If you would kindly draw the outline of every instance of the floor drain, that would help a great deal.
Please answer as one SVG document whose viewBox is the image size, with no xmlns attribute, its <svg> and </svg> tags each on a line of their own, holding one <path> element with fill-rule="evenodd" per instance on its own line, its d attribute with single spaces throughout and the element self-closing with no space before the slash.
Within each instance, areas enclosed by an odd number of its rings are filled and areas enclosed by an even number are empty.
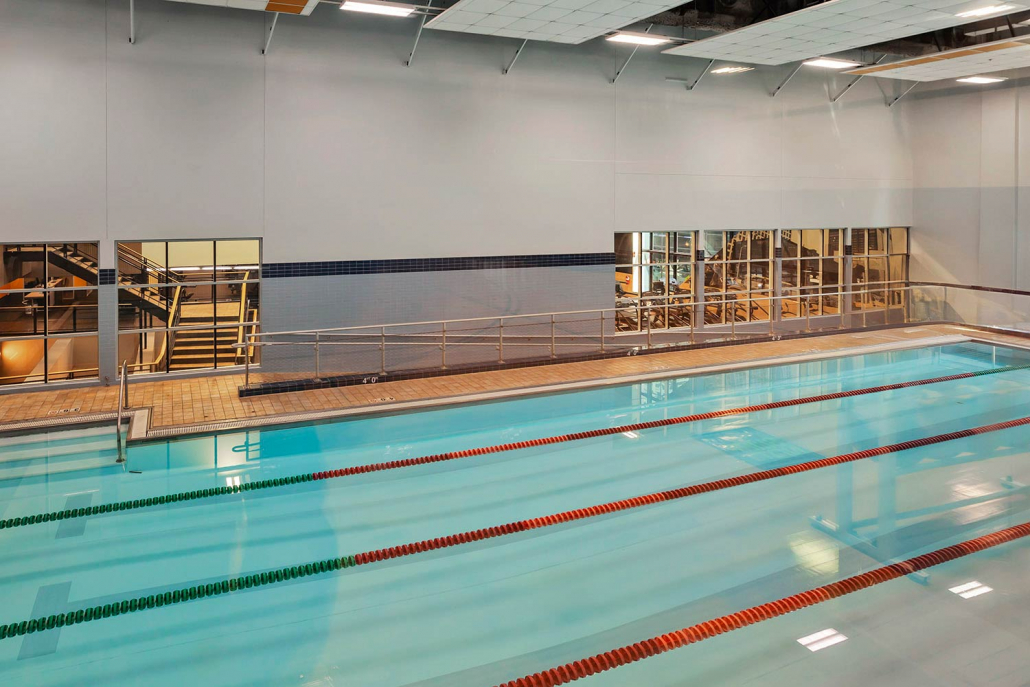
<svg viewBox="0 0 1030 687">
<path fill-rule="evenodd" d="M 71 408 L 68 408 L 52 410 L 48 411 L 47 416 L 54 416 L 63 415 L 80 412 L 80 407 L 75 407 Z"/>
<path fill-rule="evenodd" d="M 372 399 L 372 402 L 379 403 L 393 401 L 396 399 L 390 395 L 385 397 L 380 397 Z"/>
</svg>

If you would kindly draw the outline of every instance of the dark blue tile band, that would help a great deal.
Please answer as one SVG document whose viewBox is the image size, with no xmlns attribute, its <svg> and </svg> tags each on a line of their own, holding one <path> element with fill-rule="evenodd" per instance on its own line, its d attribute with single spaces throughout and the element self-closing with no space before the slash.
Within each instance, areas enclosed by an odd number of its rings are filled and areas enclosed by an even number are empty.
<svg viewBox="0 0 1030 687">
<path fill-rule="evenodd" d="M 98 273 L 98 281 L 99 285 L 114 285 L 116 282 L 116 269 L 101 268 Z"/>
<path fill-rule="evenodd" d="M 419 272 L 529 268 L 601 265 L 615 265 L 615 253 L 579 253 L 573 254 L 468 257 L 350 261 L 280 263 L 266 263 L 262 269 L 262 278 L 304 277 Z"/>
</svg>

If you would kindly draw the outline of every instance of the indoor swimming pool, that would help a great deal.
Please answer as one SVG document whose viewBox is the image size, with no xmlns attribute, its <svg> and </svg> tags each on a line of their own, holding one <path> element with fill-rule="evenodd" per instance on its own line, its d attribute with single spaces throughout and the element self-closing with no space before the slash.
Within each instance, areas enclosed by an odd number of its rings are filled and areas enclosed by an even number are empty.
<svg viewBox="0 0 1030 687">
<path fill-rule="evenodd" d="M 629 384 L 338 421 L 129 445 L 127 463 L 115 464 L 112 431 L 90 428 L 0 439 L 0 682 L 13 685 L 315 685 L 448 687 L 553 684 L 578 675 L 565 664 L 628 664 L 577 680 L 582 685 L 1023 685 L 1030 674 L 1029 539 L 1018 529 L 1004 542 L 889 580 L 875 572 L 876 583 L 778 617 L 765 611 L 749 614 L 749 626 L 651 657 L 619 649 L 1030 522 L 1030 351 L 969 342 Z"/>
</svg>

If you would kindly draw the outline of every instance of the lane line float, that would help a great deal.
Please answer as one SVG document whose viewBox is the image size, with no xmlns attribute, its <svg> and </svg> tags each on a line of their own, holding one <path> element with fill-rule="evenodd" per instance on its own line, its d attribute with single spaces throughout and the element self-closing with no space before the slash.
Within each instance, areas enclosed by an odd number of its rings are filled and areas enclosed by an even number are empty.
<svg viewBox="0 0 1030 687">
<path fill-rule="evenodd" d="M 266 586 L 295 579 L 422 553 L 586 519 L 791 475 L 887 454 L 1030 424 L 1030 417 L 1018 419 L 806 462 L 644 495 L 597 505 L 465 532 L 334 558 L 182 588 L 161 594 L 143 596 L 81 610 L 0 625 L 0 640 L 33 632 L 103 619 L 125 613 L 156 608 L 256 587 Z"/>
<path fill-rule="evenodd" d="M 123 512 L 156 506 L 204 499 L 232 494 L 277 488 L 304 483 L 417 466 L 515 450 L 677 425 L 718 418 L 834 400 L 1002 373 L 1030 369 L 1030 365 L 1011 366 L 859 389 L 746 406 L 620 426 L 590 430 L 562 435 L 418 457 L 290 476 L 228 486 L 203 489 L 68 510 L 46 512 L 0 520 L 0 530 L 118 512 Z"/>
<path fill-rule="evenodd" d="M 829 584 L 671 632 L 506 682 L 496 687 L 554 687 L 692 644 L 729 632 L 893 580 L 924 569 L 929 568 L 1026 537 L 1030 534 L 1030 523 L 1024 523 L 1000 531 L 863 573 Z"/>
</svg>

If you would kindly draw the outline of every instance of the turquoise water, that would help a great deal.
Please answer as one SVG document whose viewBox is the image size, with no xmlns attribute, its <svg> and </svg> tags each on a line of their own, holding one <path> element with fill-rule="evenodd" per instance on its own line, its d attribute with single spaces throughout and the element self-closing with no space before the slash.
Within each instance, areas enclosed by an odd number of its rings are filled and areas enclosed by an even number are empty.
<svg viewBox="0 0 1030 687">
<path fill-rule="evenodd" d="M 574 523 L 17 638 L 0 641 L 0 675 L 7 684 L 50 685 L 491 685 L 855 574 L 882 564 L 1030 520 L 1025 426 Z M 902 390 L 360 476 L 0 531 L 0 622 L 11 622 L 240 575 L 485 527 L 689 484 L 1030 415 L 1030 371 L 1017 371 Z M 238 433 L 130 447 L 127 468 L 115 465 L 101 431 L 1 439 L 0 448 L 0 518 L 265 479 L 805 396 L 1030 362 L 1030 353 L 978 344 L 960 344 L 537 397 L 351 421 Z M 1023 684 L 1030 678 L 1030 625 L 1011 609 L 1030 598 L 1027 545 L 1018 542 L 931 570 L 926 578 L 901 580 L 583 681 L 604 685 Z M 813 654 L 795 640 L 831 626 L 849 639 Z M 994 591 L 965 600 L 947 590 L 974 578 Z"/>
</svg>

